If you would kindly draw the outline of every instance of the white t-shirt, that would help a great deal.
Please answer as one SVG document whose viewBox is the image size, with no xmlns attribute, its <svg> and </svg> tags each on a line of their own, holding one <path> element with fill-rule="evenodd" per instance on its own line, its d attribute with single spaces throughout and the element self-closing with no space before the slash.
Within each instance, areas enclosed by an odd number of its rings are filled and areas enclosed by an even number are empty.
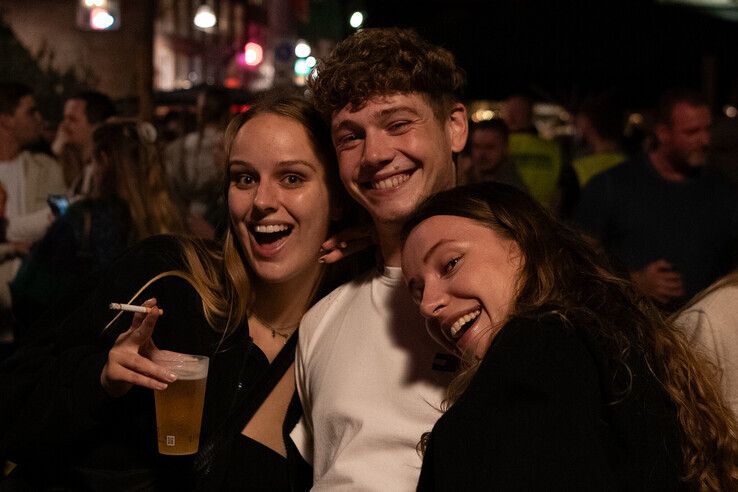
<svg viewBox="0 0 738 492">
<path fill-rule="evenodd" d="M 441 414 L 440 406 L 455 366 L 455 358 L 441 349 L 426 333 L 425 325 L 402 280 L 401 268 L 386 267 L 381 275 L 375 272 L 338 288 L 322 300 L 305 315 L 300 326 L 296 366 L 297 387 L 306 415 L 290 435 L 307 461 L 312 462 L 314 473 L 314 490 L 344 490 L 411 491 L 416 489 L 422 458 L 415 449 L 423 433 L 430 431 Z"/>
<path fill-rule="evenodd" d="M 728 285 L 713 292 L 682 313 L 677 320 L 677 324 L 681 327 L 693 345 L 705 355 L 722 370 L 721 385 L 724 398 L 738 418 L 738 286 Z"/>
<path fill-rule="evenodd" d="M 21 216 L 27 213 L 25 209 L 25 199 L 24 195 L 25 185 L 25 179 L 22 161 L 22 154 L 20 154 L 10 161 L 0 161 L 0 182 L 5 190 L 7 195 L 6 210 L 6 218 L 11 219 Z"/>
</svg>

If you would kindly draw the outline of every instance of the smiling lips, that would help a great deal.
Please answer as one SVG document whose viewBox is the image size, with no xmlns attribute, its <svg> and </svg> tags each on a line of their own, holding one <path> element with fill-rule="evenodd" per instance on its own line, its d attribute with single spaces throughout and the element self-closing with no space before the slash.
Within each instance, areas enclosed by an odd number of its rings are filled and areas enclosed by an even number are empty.
<svg viewBox="0 0 738 492">
<path fill-rule="evenodd" d="M 459 340 L 474 323 L 477 320 L 481 313 L 481 309 L 478 308 L 473 311 L 463 315 L 454 322 L 448 330 L 451 336 L 451 340 L 455 341 Z"/>
<path fill-rule="evenodd" d="M 252 243 L 256 252 L 262 256 L 272 256 L 277 254 L 286 239 L 292 232 L 293 226 L 286 224 L 254 224 L 249 227 L 253 241 Z"/>
<path fill-rule="evenodd" d="M 409 179 L 413 171 L 406 171 L 386 177 L 377 179 L 376 178 L 364 184 L 365 187 L 377 190 L 389 190 L 398 187 Z"/>
</svg>

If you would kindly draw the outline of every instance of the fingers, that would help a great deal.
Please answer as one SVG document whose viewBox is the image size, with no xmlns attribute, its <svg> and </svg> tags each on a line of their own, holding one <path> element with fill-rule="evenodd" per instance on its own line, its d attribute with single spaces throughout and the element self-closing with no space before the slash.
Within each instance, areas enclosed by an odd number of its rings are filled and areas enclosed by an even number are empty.
<svg viewBox="0 0 738 492">
<path fill-rule="evenodd" d="M 373 245 L 375 241 L 371 238 L 363 238 L 355 240 L 350 243 L 342 245 L 335 249 L 326 253 L 319 258 L 318 262 L 329 264 L 334 263 L 365 249 Z"/>
<path fill-rule="evenodd" d="M 137 346 L 140 347 L 146 344 L 150 341 L 155 326 L 159 316 L 159 310 L 153 310 L 148 313 L 135 313 L 131 327 L 128 333 L 128 340 Z M 149 307 L 156 307 L 156 299 L 152 298 L 144 302 L 142 306 Z"/>
<path fill-rule="evenodd" d="M 318 259 L 322 263 L 333 263 L 364 249 L 376 243 L 376 240 L 373 226 L 361 226 L 343 230 L 331 237 L 322 244 L 321 250 L 322 256 Z"/>
<path fill-rule="evenodd" d="M 101 384 L 108 394 L 115 397 L 122 396 L 134 385 L 140 386 L 156 390 L 162 390 L 167 388 L 168 384 L 176 380 L 176 375 L 146 358 L 134 353 L 128 352 L 111 350 L 108 360 L 101 374 Z"/>
<path fill-rule="evenodd" d="M 143 356 L 157 349 L 151 339 L 159 314 L 159 310 L 152 310 L 148 313 L 135 313 L 130 328 L 119 336 L 108 354 L 108 360 L 101 373 L 100 378 L 101 384 L 108 394 L 116 397 L 125 394 L 133 384 L 153 389 L 166 389 L 166 383 L 174 381 L 176 377 L 165 369 Z M 156 299 L 151 298 L 142 304 L 147 307 L 156 307 Z"/>
</svg>

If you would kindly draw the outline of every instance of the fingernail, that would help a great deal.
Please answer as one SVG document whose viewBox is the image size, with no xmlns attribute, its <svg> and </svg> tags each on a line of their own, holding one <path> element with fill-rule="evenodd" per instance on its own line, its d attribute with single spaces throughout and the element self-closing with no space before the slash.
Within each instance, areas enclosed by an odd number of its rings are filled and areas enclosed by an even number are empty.
<svg viewBox="0 0 738 492">
<path fill-rule="evenodd" d="M 173 373 L 169 373 L 168 375 L 167 373 L 167 378 L 166 378 L 168 382 L 173 382 L 177 380 L 177 375 Z"/>
<path fill-rule="evenodd" d="M 338 246 L 340 249 L 344 249 L 348 246 L 347 242 L 343 241 L 341 241 Z"/>
<path fill-rule="evenodd" d="M 325 263 L 325 256 L 325 255 L 318 258 L 318 262 L 322 264 L 323 263 Z"/>
<path fill-rule="evenodd" d="M 155 386 L 157 390 L 165 390 L 168 386 L 167 384 L 161 383 L 156 383 Z"/>
</svg>

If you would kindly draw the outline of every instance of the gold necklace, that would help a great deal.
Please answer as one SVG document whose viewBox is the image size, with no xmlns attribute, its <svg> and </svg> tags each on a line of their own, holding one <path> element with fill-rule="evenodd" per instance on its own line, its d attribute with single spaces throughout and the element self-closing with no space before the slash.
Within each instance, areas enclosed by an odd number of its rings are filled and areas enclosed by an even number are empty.
<svg viewBox="0 0 738 492">
<path fill-rule="evenodd" d="M 252 311 L 251 316 L 261 323 L 265 327 L 270 330 L 273 338 L 277 336 L 281 337 L 283 340 L 283 344 L 285 344 L 289 338 L 299 326 L 299 322 L 296 324 L 282 329 L 282 331 L 276 329 L 270 324 L 266 322 Z M 281 331 L 287 332 L 286 334 Z"/>
</svg>

